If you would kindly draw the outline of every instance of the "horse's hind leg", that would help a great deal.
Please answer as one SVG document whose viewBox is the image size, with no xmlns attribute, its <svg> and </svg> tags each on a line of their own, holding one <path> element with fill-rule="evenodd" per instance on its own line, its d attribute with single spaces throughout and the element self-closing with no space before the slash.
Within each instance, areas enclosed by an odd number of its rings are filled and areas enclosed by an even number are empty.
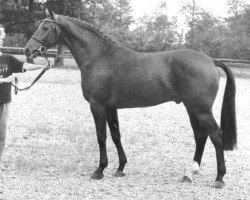
<svg viewBox="0 0 250 200">
<path fill-rule="evenodd" d="M 211 117 L 212 130 L 209 136 L 214 146 L 216 151 L 217 169 L 217 176 L 215 181 L 213 187 L 217 188 L 221 188 L 225 185 L 223 179 L 224 176 L 226 172 L 226 168 L 225 163 L 223 145 L 223 134 L 221 130 L 216 122 L 213 117 L 212 115 Z"/>
<path fill-rule="evenodd" d="M 192 110 L 189 110 L 187 106 L 187 112 L 188 112 L 192 128 L 193 129 L 196 146 L 195 152 L 193 160 L 194 160 L 193 166 L 191 172 L 189 171 L 187 171 L 185 175 L 182 179 L 183 182 L 191 182 L 194 174 L 198 173 L 200 166 L 206 142 L 208 135 L 203 133 L 202 129 L 200 125 L 199 121 L 195 115 L 195 114 L 192 113 Z"/>
<path fill-rule="evenodd" d="M 207 134 L 210 138 L 214 146 L 216 151 L 217 169 L 217 176 L 215 182 L 213 186 L 217 188 L 220 188 L 224 186 L 223 178 L 226 172 L 223 147 L 223 134 L 215 120 L 212 113 L 210 109 L 199 108 L 193 109 L 192 108 L 192 112 L 195 117 L 198 121 L 198 123 L 202 131 L 200 134 L 203 137 L 202 141 L 199 141 L 199 147 L 200 148 L 196 149 L 195 158 L 199 163 L 204 149 L 204 148 L 202 144 L 204 143 L 205 145 L 205 137 Z"/>
<path fill-rule="evenodd" d="M 119 158 L 119 166 L 117 171 L 114 176 L 121 177 L 125 175 L 123 172 L 126 162 L 127 164 L 127 159 L 121 143 L 121 137 L 119 128 L 119 124 L 117 110 L 116 108 L 108 108 L 107 111 L 107 120 L 110 130 L 112 138 L 113 141 L 117 149 L 118 154 Z"/>
</svg>

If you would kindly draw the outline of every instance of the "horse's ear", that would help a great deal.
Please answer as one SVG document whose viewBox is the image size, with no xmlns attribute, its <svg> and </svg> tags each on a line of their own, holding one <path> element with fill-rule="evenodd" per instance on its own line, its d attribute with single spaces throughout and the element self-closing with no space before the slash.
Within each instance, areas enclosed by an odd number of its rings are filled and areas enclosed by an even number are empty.
<svg viewBox="0 0 250 200">
<path fill-rule="evenodd" d="M 51 9 L 46 8 L 45 11 L 46 16 L 49 17 L 54 20 L 55 19 L 54 14 Z"/>
</svg>

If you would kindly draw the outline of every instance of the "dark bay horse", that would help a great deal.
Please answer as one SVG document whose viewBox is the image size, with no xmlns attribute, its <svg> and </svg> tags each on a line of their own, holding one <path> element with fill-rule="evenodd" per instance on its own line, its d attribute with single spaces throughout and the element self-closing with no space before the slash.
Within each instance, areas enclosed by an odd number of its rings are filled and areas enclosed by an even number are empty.
<svg viewBox="0 0 250 200">
<path fill-rule="evenodd" d="M 112 138 L 118 152 L 119 160 L 119 166 L 115 176 L 124 176 L 124 169 L 127 159 L 121 143 L 117 111 L 117 109 L 126 108 L 145 107 L 152 106 L 166 102 L 171 101 L 184 104 L 188 113 L 193 130 L 196 144 L 196 148 L 194 156 L 194 161 L 198 167 L 201 161 L 206 141 L 209 136 L 216 150 L 217 166 L 217 176 L 213 186 L 219 188 L 224 186 L 223 177 L 226 172 L 224 156 L 224 150 L 233 150 L 237 142 L 235 107 L 235 81 L 231 70 L 223 64 L 201 53 L 191 50 L 179 50 L 151 53 L 141 53 L 133 51 L 123 46 L 113 42 L 93 26 L 83 21 L 65 16 L 55 14 L 49 10 L 49 18 L 46 18 L 26 45 L 25 50 L 26 56 L 34 56 L 41 47 L 49 48 L 57 44 L 64 44 L 69 48 L 76 61 L 81 72 L 81 80 L 83 95 L 88 102 L 95 121 L 97 137 L 100 151 L 100 160 L 98 169 L 92 175 L 92 179 L 102 179 L 104 170 L 108 164 L 106 145 L 106 123 L 109 126 Z M 227 79 L 221 114 L 221 127 L 217 124 L 212 113 L 212 106 L 218 91 L 220 75 L 217 66 L 226 72 Z"/>
</svg>

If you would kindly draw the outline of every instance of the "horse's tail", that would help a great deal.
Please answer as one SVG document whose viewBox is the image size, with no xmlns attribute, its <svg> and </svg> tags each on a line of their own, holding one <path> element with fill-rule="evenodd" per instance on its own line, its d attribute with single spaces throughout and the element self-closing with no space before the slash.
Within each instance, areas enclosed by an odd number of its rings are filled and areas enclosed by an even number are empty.
<svg viewBox="0 0 250 200">
<path fill-rule="evenodd" d="M 222 107 L 221 114 L 221 129 L 223 133 L 223 146 L 224 150 L 233 150 L 236 146 L 237 148 L 237 133 L 235 107 L 235 95 L 236 89 L 235 80 L 232 71 L 225 65 L 221 62 L 216 60 L 213 60 L 214 64 L 219 67 L 223 69 L 223 71 L 225 71 L 227 78 L 227 80 L 224 94 Z"/>
</svg>

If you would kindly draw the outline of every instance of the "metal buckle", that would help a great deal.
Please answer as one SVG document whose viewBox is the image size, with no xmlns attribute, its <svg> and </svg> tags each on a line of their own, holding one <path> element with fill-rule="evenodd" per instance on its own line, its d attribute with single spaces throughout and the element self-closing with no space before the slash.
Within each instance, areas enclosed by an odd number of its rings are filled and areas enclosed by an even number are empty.
<svg viewBox="0 0 250 200">
<path fill-rule="evenodd" d="M 46 48 L 45 46 L 41 46 L 37 49 L 40 53 L 45 54 L 47 49 Z"/>
</svg>

